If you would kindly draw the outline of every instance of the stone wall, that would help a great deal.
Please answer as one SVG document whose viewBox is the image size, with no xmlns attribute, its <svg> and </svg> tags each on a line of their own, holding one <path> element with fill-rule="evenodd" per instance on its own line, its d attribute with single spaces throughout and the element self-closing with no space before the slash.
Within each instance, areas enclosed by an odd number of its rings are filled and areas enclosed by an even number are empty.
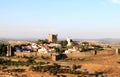
<svg viewBox="0 0 120 77">
<path fill-rule="evenodd" d="M 43 56 L 47 56 L 48 57 L 52 55 L 49 53 L 46 54 L 37 52 L 16 52 L 15 51 L 14 56 L 21 56 L 21 57 L 25 56 L 29 57 L 32 56 L 36 56 L 40 57 Z"/>
<path fill-rule="evenodd" d="M 64 54 L 69 58 L 79 57 L 88 56 L 100 55 L 111 54 L 115 54 L 115 51 L 109 51 L 111 50 L 106 51 L 102 50 L 104 51 L 97 51 L 96 55 L 95 52 L 96 51 L 84 52 L 76 53 L 72 53 Z M 36 56 L 41 57 L 42 56 L 49 57 L 53 55 L 54 54 L 49 53 L 45 53 L 33 52 L 15 52 L 14 55 L 17 56 L 23 56 L 21 57 L 25 56 L 29 56 L 28 57 L 32 56 Z"/>
<path fill-rule="evenodd" d="M 89 56 L 94 56 L 94 54 L 95 56 L 94 51 L 89 51 L 91 52 L 86 52 L 74 53 L 69 53 L 65 55 L 69 58 L 75 58 L 78 57 L 76 58 L 80 57 Z M 109 54 L 107 55 L 114 54 L 115 54 L 115 51 L 97 51 L 96 55 L 106 55 Z"/>
</svg>

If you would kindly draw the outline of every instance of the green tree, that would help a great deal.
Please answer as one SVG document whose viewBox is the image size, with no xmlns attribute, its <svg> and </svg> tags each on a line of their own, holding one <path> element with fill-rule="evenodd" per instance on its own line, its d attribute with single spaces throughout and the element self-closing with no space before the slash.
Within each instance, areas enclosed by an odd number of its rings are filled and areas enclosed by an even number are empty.
<svg viewBox="0 0 120 77">
<path fill-rule="evenodd" d="M 60 54 L 64 52 L 64 48 L 60 47 L 58 48 L 54 47 L 54 48 L 56 51 L 56 52 Z"/>
<path fill-rule="evenodd" d="M 67 41 L 65 40 L 61 40 L 63 41 L 58 41 L 59 45 L 60 43 L 62 47 L 66 47 L 67 45 Z"/>
<path fill-rule="evenodd" d="M 82 42 L 82 44 L 86 50 L 89 46 L 89 42 Z"/>
<path fill-rule="evenodd" d="M 111 46 L 109 45 L 107 45 L 106 48 L 111 48 Z"/>
<path fill-rule="evenodd" d="M 66 49 L 70 49 L 73 48 L 73 45 L 69 46 L 67 46 Z"/>
<path fill-rule="evenodd" d="M 75 66 L 74 64 L 72 67 L 73 70 L 76 70 L 77 68 L 76 64 Z"/>
<path fill-rule="evenodd" d="M 38 44 L 43 44 L 48 43 L 48 40 L 46 39 L 42 40 L 40 39 L 35 42 Z"/>
<path fill-rule="evenodd" d="M 32 63 L 30 64 L 35 63 L 36 63 L 35 59 L 32 57 L 30 57 L 27 61 L 27 63 Z"/>
<path fill-rule="evenodd" d="M 3 44 L 0 44 L 0 55 L 2 56 L 6 56 L 7 50 L 7 45 Z"/>
<path fill-rule="evenodd" d="M 95 48 L 92 49 L 96 51 L 99 50 L 103 50 L 103 47 L 99 45 L 90 45 Z"/>
</svg>

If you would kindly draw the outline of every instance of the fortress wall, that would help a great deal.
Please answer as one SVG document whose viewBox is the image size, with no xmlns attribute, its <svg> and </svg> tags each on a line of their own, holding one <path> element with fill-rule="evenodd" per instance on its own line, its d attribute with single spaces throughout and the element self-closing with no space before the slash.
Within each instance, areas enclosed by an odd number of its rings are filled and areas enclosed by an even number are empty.
<svg viewBox="0 0 120 77">
<path fill-rule="evenodd" d="M 28 56 L 26 57 L 34 56 L 38 56 L 39 57 L 44 56 L 48 57 L 52 55 L 49 53 L 46 54 L 37 52 L 15 52 L 14 55 L 17 56 L 22 56 L 20 57 Z"/>
<path fill-rule="evenodd" d="M 30 57 L 31 56 L 36 56 L 41 57 L 42 56 L 49 57 L 53 55 L 50 53 L 46 53 L 32 52 L 15 52 L 15 54 L 14 52 L 15 56 L 22 56 L 20 57 L 26 56 Z M 88 51 L 90 52 L 86 52 L 74 53 L 70 53 L 64 54 L 69 58 L 75 58 L 78 57 L 76 58 L 87 56 L 94 56 L 95 54 L 95 51 Z M 110 54 L 115 54 L 115 51 L 108 51 L 110 50 L 106 51 L 104 50 L 102 51 L 97 51 L 97 54 L 96 55 L 104 55 L 107 54 L 105 55 Z"/>
<path fill-rule="evenodd" d="M 91 52 L 86 52 L 74 53 L 70 53 L 66 54 L 68 58 L 76 58 L 77 56 L 77 58 L 81 57 L 90 56 L 94 56 L 94 54 L 95 56 L 94 51 L 89 51 Z M 107 54 L 109 55 L 112 54 L 110 55 L 115 54 L 115 51 L 106 51 L 102 50 L 104 51 L 97 51 L 97 54 L 95 55 L 107 55 Z"/>
</svg>

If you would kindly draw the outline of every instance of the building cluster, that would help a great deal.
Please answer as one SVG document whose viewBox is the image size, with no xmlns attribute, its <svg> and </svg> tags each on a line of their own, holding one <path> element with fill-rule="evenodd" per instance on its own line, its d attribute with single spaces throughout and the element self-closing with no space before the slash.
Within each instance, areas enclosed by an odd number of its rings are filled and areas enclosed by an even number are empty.
<svg viewBox="0 0 120 77">
<path fill-rule="evenodd" d="M 25 44 L 15 45 L 14 47 L 14 51 L 17 52 L 33 52 L 36 51 L 34 52 L 45 53 L 56 53 L 57 52 L 56 48 L 61 48 L 61 44 L 59 44 L 57 43 L 58 39 L 57 37 L 59 36 L 56 34 L 49 34 L 48 37 L 48 42 L 50 43 L 46 44 L 47 43 L 43 44 L 39 44 L 31 42 Z M 77 44 L 73 41 L 71 40 L 73 39 L 67 38 L 67 42 L 68 42 L 67 46 L 72 46 L 74 43 L 74 46 L 73 47 L 68 49 L 63 52 L 68 53 L 75 53 L 73 52 L 77 53 L 76 52 L 78 53 L 80 50 L 78 46 L 78 44 Z"/>
<path fill-rule="evenodd" d="M 14 51 L 19 52 L 33 52 L 33 51 L 41 53 L 55 53 L 56 51 L 54 47 L 57 47 L 55 48 L 60 47 L 62 46 L 59 44 L 57 44 L 57 36 L 59 35 L 55 34 L 57 35 L 53 34 L 49 34 L 48 37 L 49 44 L 38 44 L 33 42 L 29 42 L 25 44 L 21 44 L 17 45 L 19 44 L 15 45 L 14 46 Z M 18 43 L 18 42 L 17 41 L 17 43 Z"/>
<path fill-rule="evenodd" d="M 33 43 L 28 45 L 15 46 L 14 49 L 16 52 L 33 52 L 34 51 L 42 53 L 55 53 L 56 51 L 54 47 L 60 47 L 62 45 L 53 43 L 49 44 L 39 44 Z"/>
<path fill-rule="evenodd" d="M 59 49 L 56 48 L 62 48 L 63 46 L 62 45 L 57 43 L 58 39 L 58 35 L 56 34 L 49 34 L 48 37 L 48 42 L 50 43 L 44 43 L 40 44 L 42 43 L 39 44 L 34 42 L 30 42 L 26 44 L 15 45 L 14 47 L 14 51 L 19 52 L 31 52 L 46 53 L 57 53 Z M 74 41 L 68 37 L 67 40 L 66 50 L 65 48 L 63 52 L 67 54 L 68 53 L 80 53 L 80 51 L 85 50 L 91 50 L 97 48 L 95 47 L 100 48 L 100 46 L 95 45 L 91 45 L 87 42 L 84 42 L 80 44 L 77 43 L 79 42 Z"/>
</svg>

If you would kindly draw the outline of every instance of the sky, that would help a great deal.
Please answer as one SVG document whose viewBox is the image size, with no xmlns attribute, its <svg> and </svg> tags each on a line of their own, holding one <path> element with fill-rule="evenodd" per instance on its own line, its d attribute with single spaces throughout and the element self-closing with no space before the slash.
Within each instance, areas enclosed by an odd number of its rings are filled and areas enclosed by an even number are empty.
<svg viewBox="0 0 120 77">
<path fill-rule="evenodd" d="M 67 38 L 68 36 L 72 38 L 82 39 L 83 38 L 91 39 L 102 38 L 120 38 L 120 0 L 0 0 L 0 38 L 47 38 L 48 36 L 48 34 L 58 34 L 58 38 Z"/>
</svg>

